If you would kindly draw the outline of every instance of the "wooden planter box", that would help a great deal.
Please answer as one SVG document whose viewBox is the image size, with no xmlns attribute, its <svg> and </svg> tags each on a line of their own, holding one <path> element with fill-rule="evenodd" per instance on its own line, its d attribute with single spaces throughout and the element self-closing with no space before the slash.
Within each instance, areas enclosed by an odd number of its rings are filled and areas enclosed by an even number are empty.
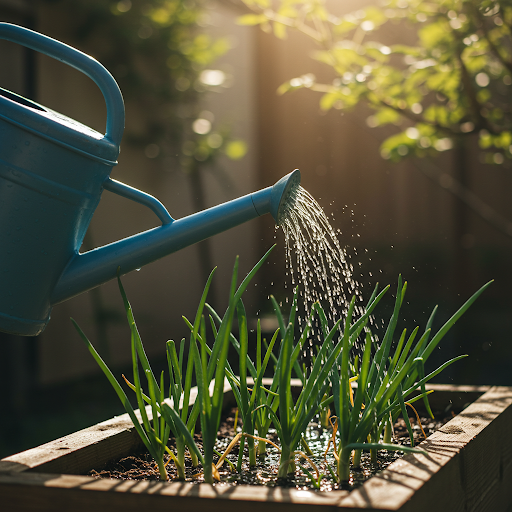
<svg viewBox="0 0 512 512">
<path fill-rule="evenodd" d="M 258 512 L 264 507 L 266 512 L 314 512 L 354 511 L 363 509 L 376 511 L 393 510 L 421 512 L 456 511 L 505 511 L 512 503 L 512 388 L 432 385 L 436 392 L 430 396 L 433 407 L 451 402 L 457 407 L 472 402 L 468 407 L 420 445 L 429 456 L 410 454 L 392 464 L 385 470 L 351 493 L 343 491 L 315 492 L 287 489 L 244 486 L 233 487 L 203 484 L 100 480 L 82 475 L 112 459 L 128 455 L 140 442 L 127 415 L 120 416 L 33 449 L 0 460 L 0 511 L 48 511 L 97 512 L 165 510 L 223 512 L 239 511 Z"/>
</svg>

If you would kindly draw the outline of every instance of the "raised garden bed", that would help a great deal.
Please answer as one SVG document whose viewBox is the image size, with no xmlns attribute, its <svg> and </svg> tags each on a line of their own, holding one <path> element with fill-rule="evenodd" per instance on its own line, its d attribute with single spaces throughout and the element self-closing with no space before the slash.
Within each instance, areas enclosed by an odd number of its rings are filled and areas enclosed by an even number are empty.
<svg viewBox="0 0 512 512">
<path fill-rule="evenodd" d="M 305 509 L 326 512 L 330 510 L 398 510 L 402 511 L 471 510 L 507 511 L 512 501 L 512 387 L 489 387 L 430 385 L 436 391 L 430 397 L 433 408 L 444 408 L 451 402 L 456 410 L 471 404 L 420 445 L 429 455 L 408 454 L 352 492 L 344 491 L 318 492 L 250 486 L 195 485 L 185 482 L 129 481 L 98 479 L 83 475 L 94 467 L 100 467 L 108 461 L 128 455 L 141 444 L 128 416 L 123 415 L 33 449 L 0 460 L 0 502 L 2 510 L 17 511 L 137 511 L 168 507 L 184 512 L 202 510 L 230 512 L 243 506 L 244 512 L 259 511 L 263 505 L 267 512 Z M 233 402 L 228 385 L 225 395 L 227 405 Z"/>
</svg>

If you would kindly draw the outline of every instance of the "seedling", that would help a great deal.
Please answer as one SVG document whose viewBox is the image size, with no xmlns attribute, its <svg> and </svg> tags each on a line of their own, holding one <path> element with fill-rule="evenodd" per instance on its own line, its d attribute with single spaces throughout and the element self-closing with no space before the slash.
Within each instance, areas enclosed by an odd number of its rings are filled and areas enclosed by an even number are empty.
<svg viewBox="0 0 512 512">
<path fill-rule="evenodd" d="M 424 377 L 424 363 L 444 335 L 455 322 L 487 287 L 490 283 L 485 285 L 473 295 L 441 329 L 437 335 L 428 343 L 431 330 L 432 316 L 422 337 L 413 345 L 418 329 L 414 330 L 402 351 L 405 336 L 403 332 L 394 355 L 389 357 L 391 343 L 407 287 L 399 277 L 398 287 L 394 310 L 381 345 L 377 350 L 375 356 L 371 359 L 372 347 L 376 344 L 369 329 L 366 333 L 364 350 L 357 381 L 357 390 L 352 403 L 349 379 L 349 353 L 359 333 L 348 331 L 346 322 L 339 365 L 333 367 L 332 382 L 335 408 L 338 416 L 337 429 L 339 434 L 338 465 L 338 477 L 340 481 L 348 481 L 349 475 L 350 456 L 353 450 L 371 449 L 374 458 L 378 449 L 422 452 L 414 448 L 387 443 L 390 437 L 388 432 L 381 443 L 381 431 L 401 412 L 404 416 L 412 441 L 412 431 L 405 408 L 405 400 L 413 391 L 420 390 L 420 395 L 408 400 L 409 404 L 422 398 L 428 403 L 425 383 L 456 361 L 466 356 L 462 355 L 448 361 Z M 327 322 L 325 315 L 321 315 L 321 322 L 325 331 Z M 356 452 L 355 457 L 356 465 L 361 453 Z M 349 317 L 352 312 L 352 307 L 349 311 Z M 416 381 L 418 374 L 420 379 Z"/>
<path fill-rule="evenodd" d="M 232 324 L 236 309 L 243 293 L 254 275 L 264 262 L 270 253 L 272 247 L 255 266 L 236 290 L 236 285 L 238 270 L 238 256 L 233 270 L 231 284 L 228 307 L 218 330 L 215 334 L 215 340 L 210 351 L 206 343 L 206 331 L 204 317 L 202 317 L 200 323 L 195 324 L 191 342 L 195 360 L 195 368 L 198 391 L 198 402 L 201 409 L 200 417 L 203 440 L 204 462 L 203 466 L 205 482 L 213 483 L 213 461 L 214 447 L 217 437 L 217 433 L 220 423 L 223 400 L 224 379 L 226 371 L 228 350 Z M 210 396 L 210 383 L 214 380 L 212 393 Z M 198 334 L 197 324 L 201 325 L 201 332 Z"/>
<path fill-rule="evenodd" d="M 133 377 L 133 384 L 125 379 L 130 388 L 135 392 L 142 422 L 139 421 L 127 397 L 119 383 L 76 322 L 72 319 L 73 323 L 89 350 L 115 390 L 144 444 L 157 464 L 161 480 L 167 480 L 168 478 L 163 456 L 167 452 L 176 465 L 179 478 L 184 478 L 184 457 L 181 452 L 176 456 L 167 446 L 171 429 L 177 441 L 177 446 L 182 452 L 185 444 L 201 458 L 202 458 L 189 431 L 188 436 L 182 432 L 182 428 L 177 427 L 176 423 L 181 421 L 175 410 L 165 402 L 164 385 L 164 376 L 162 371 L 159 385 L 156 380 L 144 350 L 131 307 L 119 277 L 118 282 L 131 332 L 131 346 Z M 148 389 L 148 394 L 144 394 L 139 375 L 139 361 L 143 369 L 146 378 Z M 175 390 L 171 384 L 171 396 L 174 395 L 171 403 L 175 408 L 179 407 L 180 398 L 176 396 Z M 152 421 L 150 422 L 144 401 L 148 403 L 152 413 Z M 186 385 L 186 389 L 190 392 L 190 384 Z"/>
<path fill-rule="evenodd" d="M 317 488 L 323 476 L 309 456 L 304 434 L 313 417 L 319 414 L 333 426 L 331 441 L 337 462 L 337 474 L 327 465 L 329 472 L 342 482 L 349 480 L 351 453 L 354 466 L 358 466 L 362 450 L 370 450 L 374 459 L 379 449 L 426 453 L 414 447 L 411 426 L 405 408 L 421 398 L 431 414 L 425 384 L 451 364 L 465 356 L 453 358 L 425 376 L 424 364 L 451 327 L 490 284 L 486 284 L 469 299 L 431 339 L 431 330 L 436 308 L 429 319 L 423 335 L 418 339 L 418 327 L 407 338 L 407 330 L 402 331 L 395 349 L 391 348 L 407 286 L 399 277 L 394 309 L 382 341 L 379 345 L 368 324 L 369 317 L 389 287 L 377 294 L 376 287 L 362 316 L 354 322 L 355 297 L 351 301 L 345 320 L 339 319 L 331 329 L 321 304 L 315 303 L 297 339 L 295 333 L 298 290 L 294 294 L 290 313 L 286 322 L 276 300 L 271 297 L 279 326 L 268 345 L 262 339 L 260 323 L 257 327 L 255 363 L 249 356 L 249 339 L 247 314 L 241 298 L 250 281 L 269 255 L 271 248 L 237 287 L 238 257 L 232 273 L 228 307 L 222 319 L 206 301 L 215 269 L 210 275 L 200 300 L 193 323 L 184 318 L 190 330 L 190 342 L 186 364 L 184 339 L 178 346 L 170 339 L 166 344 L 169 390 L 166 398 L 164 371 L 157 382 L 146 355 L 133 313 L 120 279 L 118 283 L 130 327 L 133 383 L 124 378 L 135 394 L 140 415 L 136 414 L 121 386 L 77 324 L 73 321 L 78 332 L 118 395 L 144 444 L 155 461 L 162 480 L 167 480 L 165 453 L 174 461 L 179 479 L 185 479 L 185 457 L 187 447 L 194 465 L 202 463 L 205 482 L 212 483 L 229 452 L 240 442 L 238 472 L 241 468 L 244 444 L 247 440 L 250 466 L 256 465 L 256 440 L 260 456 L 264 456 L 266 443 L 273 444 L 281 454 L 277 477 L 284 477 L 295 470 L 297 464 Z M 237 433 L 225 452 L 214 465 L 215 445 L 221 417 L 225 378 L 231 386 L 242 418 L 242 432 Z M 309 368 L 298 363 L 316 314 L 319 319 L 323 339 Z M 411 439 L 411 447 L 392 444 L 391 427 L 399 414 L 403 414 Z M 237 377 L 227 358 L 230 343 L 234 346 L 239 356 Z M 274 376 L 268 390 L 263 384 L 263 377 L 271 359 L 274 365 Z M 356 341 L 364 337 L 364 348 L 361 356 L 351 361 L 351 353 Z M 193 434 L 199 417 L 203 443 L 202 453 L 194 442 Z M 302 388 L 297 398 L 291 394 L 292 372 L 299 378 Z M 211 312 L 209 318 L 214 340 L 210 348 L 206 332 L 205 307 Z M 276 429 L 280 447 L 266 439 L 271 423 Z M 191 405 L 191 392 L 194 372 L 197 384 L 197 400 Z M 239 340 L 231 333 L 235 315 L 238 321 Z M 172 433 L 176 443 L 176 454 L 166 445 Z M 144 392 L 138 366 L 143 370 L 147 392 Z M 337 417 L 329 417 L 329 408 L 333 402 Z M 302 458 L 307 460 L 311 469 L 301 463 Z M 352 382 L 358 383 L 354 395 Z"/>
</svg>

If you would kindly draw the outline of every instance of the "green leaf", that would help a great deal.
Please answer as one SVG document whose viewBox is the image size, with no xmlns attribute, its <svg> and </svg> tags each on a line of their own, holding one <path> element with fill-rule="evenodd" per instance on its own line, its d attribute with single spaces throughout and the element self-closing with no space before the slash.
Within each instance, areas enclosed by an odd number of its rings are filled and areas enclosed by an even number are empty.
<svg viewBox="0 0 512 512">
<path fill-rule="evenodd" d="M 465 312 L 473 303 L 493 282 L 492 280 L 484 285 L 467 300 L 459 309 L 443 326 L 439 331 L 433 338 L 424 350 L 420 355 L 425 360 L 426 360 L 439 343 L 444 336 L 448 331 Z"/>
<path fill-rule="evenodd" d="M 298 87 L 293 87 L 290 82 L 291 81 L 289 81 L 280 85 L 277 90 L 277 94 L 281 95 L 293 89 L 297 88 Z M 302 86 L 303 85 L 299 86 L 302 87 Z"/>
<path fill-rule="evenodd" d="M 410 438 L 411 446 L 414 447 L 414 439 L 412 427 L 407 413 L 403 396 L 402 384 L 399 384 L 398 391 L 397 393 L 400 405 L 400 407 Z"/>
<path fill-rule="evenodd" d="M 426 451 L 423 450 L 402 445 L 397 445 L 386 443 L 351 443 L 345 447 L 346 450 L 365 449 L 369 450 L 372 449 L 394 451 L 402 451 L 410 453 L 420 453 L 424 455 L 428 455 Z"/>
<path fill-rule="evenodd" d="M 287 29 L 286 25 L 283 24 L 278 22 L 274 22 L 273 24 L 273 28 L 274 34 L 277 38 L 283 40 L 287 38 Z"/>
<path fill-rule="evenodd" d="M 71 318 L 72 323 L 91 354 L 109 381 L 119 398 L 125 410 L 130 417 L 138 434 L 146 447 L 153 457 L 156 459 L 150 440 L 142 428 L 128 399 L 122 388 L 108 367 L 73 318 Z"/>
<path fill-rule="evenodd" d="M 364 9 L 364 15 L 365 13 L 364 20 L 366 21 L 370 21 L 374 24 L 375 28 L 383 24 L 388 21 L 388 17 L 384 13 L 381 8 L 374 6 L 369 6 Z"/>
<path fill-rule="evenodd" d="M 179 416 L 176 411 L 167 404 L 163 402 L 162 407 L 162 413 L 164 417 L 169 422 L 174 422 L 181 434 L 185 439 L 187 445 L 197 456 L 202 463 L 204 463 L 203 457 L 196 444 L 192 436 L 187 427 Z"/>
<path fill-rule="evenodd" d="M 401 120 L 401 116 L 396 110 L 389 108 L 381 108 L 372 116 L 378 126 L 382 125 L 391 124 L 395 124 Z"/>
<path fill-rule="evenodd" d="M 322 110 L 327 111 L 331 109 L 336 103 L 341 101 L 343 105 L 342 99 L 343 101 L 343 95 L 339 91 L 333 90 L 335 91 L 327 93 L 322 96 L 320 102 L 320 106 Z"/>
<path fill-rule="evenodd" d="M 242 158 L 246 155 L 248 148 L 247 143 L 243 140 L 234 140 L 229 142 L 228 142 L 224 150 L 225 154 L 232 160 L 238 160 Z"/>
<path fill-rule="evenodd" d="M 263 14 L 248 14 L 238 17 L 236 21 L 238 25 L 243 25 L 252 26 L 257 25 L 263 23 L 267 21 L 267 17 Z"/>
</svg>

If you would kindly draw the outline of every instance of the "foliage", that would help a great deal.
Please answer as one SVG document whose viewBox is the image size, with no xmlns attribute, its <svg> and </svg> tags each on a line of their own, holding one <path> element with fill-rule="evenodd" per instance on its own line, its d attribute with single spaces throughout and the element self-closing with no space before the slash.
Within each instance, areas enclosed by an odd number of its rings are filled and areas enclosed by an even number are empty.
<svg viewBox="0 0 512 512">
<path fill-rule="evenodd" d="M 297 362 L 307 340 L 314 311 L 310 316 L 296 343 L 294 334 L 295 328 L 295 318 L 298 294 L 296 289 L 288 322 L 285 323 L 279 307 L 274 299 L 273 303 L 282 333 L 279 355 L 276 363 L 272 388 L 277 390 L 278 395 L 271 405 L 264 405 L 273 421 L 281 446 L 281 453 L 278 477 L 284 477 L 295 470 L 295 456 L 302 453 L 297 450 L 307 426 L 318 412 L 323 397 L 329 386 L 328 375 L 341 349 L 341 342 L 334 345 L 332 341 L 336 334 L 341 318 L 336 324 L 326 335 L 314 365 L 310 368 L 301 370 Z M 290 385 L 294 366 L 302 382 L 302 388 L 296 400 L 292 396 Z"/>
<path fill-rule="evenodd" d="M 325 314 L 320 304 L 316 303 L 297 344 L 293 345 L 295 318 L 297 303 L 297 291 L 296 291 L 288 323 L 285 331 L 283 317 L 277 302 L 273 300 L 274 307 L 280 324 L 285 333 L 282 339 L 281 348 L 276 367 L 274 380 L 278 379 L 279 407 L 279 418 L 272 412 L 272 417 L 282 446 L 281 461 L 278 476 L 284 476 L 294 467 L 293 460 L 300 440 L 307 426 L 313 418 L 325 405 L 329 400 L 324 398 L 331 385 L 337 390 L 338 358 L 348 361 L 351 347 L 347 343 L 348 338 L 357 339 L 373 310 L 388 289 L 386 288 L 376 297 L 372 297 L 371 304 L 360 318 L 351 326 L 355 297 L 351 302 L 344 324 L 344 334 L 340 340 L 339 329 L 342 319 L 340 318 L 332 328 L 328 328 Z M 297 364 L 298 356 L 303 350 L 313 318 L 316 313 L 321 317 L 323 331 L 323 338 L 311 368 L 301 367 Z M 303 386 L 297 400 L 293 400 L 290 388 L 291 372 L 294 366 Z M 348 366 L 340 370 L 346 377 L 348 386 Z"/>
<path fill-rule="evenodd" d="M 261 325 L 259 319 L 257 324 L 256 355 L 256 365 L 251 359 L 248 353 L 249 345 L 249 338 L 247 316 L 242 300 L 237 305 L 239 335 L 240 341 L 231 333 L 230 339 L 239 356 L 239 377 L 235 376 L 228 362 L 226 369 L 226 376 L 232 388 L 242 421 L 242 432 L 240 436 L 239 458 L 237 467 L 240 472 L 245 441 L 247 437 L 249 456 L 249 466 L 256 466 L 256 451 L 255 440 L 259 440 L 258 450 L 260 457 L 265 454 L 266 436 L 271 423 L 271 418 L 267 411 L 262 410 L 260 406 L 271 406 L 273 397 L 277 396 L 274 389 L 267 390 L 261 385 L 280 329 L 276 330 L 262 360 L 262 342 Z M 217 325 L 221 325 L 221 318 L 210 305 L 206 304 L 210 312 L 210 319 L 213 331 L 217 333 Z M 248 372 L 253 384 L 252 389 L 248 387 Z M 255 437 L 255 427 L 259 435 Z"/>
<path fill-rule="evenodd" d="M 367 316 L 363 316 L 356 325 L 349 330 L 352 307 L 347 317 L 343 338 L 343 348 L 338 366 L 334 366 L 332 379 L 333 399 L 338 421 L 339 447 L 337 455 L 338 467 L 338 475 L 341 481 L 348 481 L 350 456 L 355 449 L 354 465 L 358 465 L 358 458 L 362 449 L 372 449 L 372 459 L 376 462 L 376 449 L 407 451 L 406 447 L 390 444 L 391 434 L 382 431 L 393 423 L 401 412 L 410 433 L 411 443 L 414 447 L 411 426 L 405 408 L 406 398 L 410 404 L 422 397 L 431 415 L 425 384 L 451 364 L 466 356 L 462 355 L 447 361 L 438 368 L 425 376 L 424 365 L 430 355 L 447 332 L 477 298 L 491 283 L 484 285 L 451 317 L 434 337 L 430 340 L 432 324 L 436 310 L 431 315 L 424 333 L 414 345 L 418 329 L 413 330 L 404 347 L 406 331 L 403 332 L 393 354 L 391 350 L 392 343 L 407 285 L 399 278 L 394 309 L 381 344 L 377 347 L 370 328 L 366 327 Z M 366 326 L 365 344 L 360 367 L 356 362 L 355 367 L 358 384 L 354 399 L 350 387 L 349 359 L 351 350 L 363 328 Z M 327 330 L 327 318 L 321 314 L 321 323 L 325 333 Z M 414 391 L 420 389 L 420 395 L 412 399 L 407 398 Z M 372 350 L 376 354 L 371 358 Z"/>
<path fill-rule="evenodd" d="M 214 468 L 213 460 L 214 448 L 220 423 L 223 404 L 224 382 L 233 320 L 243 293 L 254 275 L 270 254 L 271 248 L 255 266 L 245 278 L 237 289 L 238 257 L 236 260 L 232 276 L 228 307 L 225 313 L 218 330 L 215 330 L 215 340 L 211 349 L 207 345 L 204 318 L 201 318 L 202 306 L 198 310 L 194 325 L 191 346 L 194 353 L 195 363 L 195 369 L 198 391 L 198 403 L 201 411 L 200 415 L 201 429 L 203 440 L 204 462 L 203 468 L 205 481 L 213 483 L 212 467 Z M 242 322 L 246 322 L 244 311 L 238 311 Z M 206 288 L 200 305 L 204 305 L 204 301 L 208 288 Z M 209 390 L 213 382 L 213 391 Z M 199 340 L 200 347 L 196 346 Z"/>
<path fill-rule="evenodd" d="M 151 426 L 143 399 L 138 368 L 138 359 L 136 341 L 134 334 L 136 330 L 135 324 L 129 323 L 132 328 L 131 344 L 133 367 L 134 373 L 133 377 L 139 410 L 142 422 L 137 417 L 123 389 L 108 367 L 75 321 L 71 319 L 74 325 L 93 357 L 104 373 L 113 387 L 130 417 L 138 434 L 148 451 L 157 463 L 161 480 L 167 480 L 167 474 L 163 458 L 170 432 L 169 426 L 165 424 L 163 418 L 158 418 L 155 410 L 160 408 L 163 398 L 160 392 L 156 395 L 151 372 L 145 372 L 151 396 L 149 400 L 153 415 Z"/>
<path fill-rule="evenodd" d="M 242 141 L 232 140 L 230 127 L 221 125 L 214 129 L 212 117 L 201 113 L 200 98 L 208 90 L 221 91 L 226 78 L 222 71 L 210 68 L 216 59 L 231 49 L 228 37 L 214 39 L 203 31 L 207 14 L 203 0 L 44 0 L 59 9 L 59 15 L 70 21 L 70 28 L 77 44 L 92 55 L 110 70 L 118 82 L 126 100 L 129 122 L 125 136 L 125 140 L 144 149 L 147 158 L 157 158 L 168 168 L 180 166 L 186 172 L 193 172 L 198 165 L 215 160 L 222 153 L 236 159 L 244 155 L 240 148 Z"/>
<path fill-rule="evenodd" d="M 258 328 L 256 365 L 249 356 L 248 318 L 241 297 L 255 274 L 270 254 L 271 248 L 237 287 L 238 257 L 234 264 L 227 310 L 221 318 L 206 302 L 214 271 L 209 275 L 193 323 L 184 318 L 191 332 L 187 363 L 184 356 L 185 348 L 183 339 L 178 352 L 173 341 L 167 341 L 169 390 L 166 394 L 164 371 L 157 382 L 144 350 L 130 304 L 119 279 L 119 285 L 130 329 L 134 383 L 124 380 L 135 393 L 140 420 L 120 385 L 75 321 L 75 327 L 122 402 L 144 444 L 157 463 L 162 481 L 167 479 L 165 453 L 169 454 L 177 469 L 178 478 L 185 479 L 185 457 L 187 448 L 194 465 L 201 461 L 205 480 L 210 483 L 219 478 L 218 469 L 237 442 L 241 441 L 238 465 L 240 471 L 245 439 L 249 446 L 250 465 L 256 465 L 255 441 L 273 444 L 280 452 L 278 478 L 295 471 L 297 460 L 306 459 L 317 475 L 299 465 L 317 487 L 322 477 L 309 456 L 298 448 L 300 444 L 308 451 L 303 435 L 313 418 L 333 402 L 337 417 L 332 435 L 339 482 L 348 481 L 350 474 L 350 457 L 354 451 L 354 466 L 357 466 L 361 451 L 378 449 L 423 452 L 417 448 L 393 444 L 389 427 L 403 413 L 412 440 L 412 430 L 404 406 L 422 398 L 430 412 L 425 384 L 452 363 L 466 356 L 460 356 L 446 362 L 430 373 L 425 374 L 425 363 L 448 331 L 490 283 L 483 286 L 431 338 L 431 329 L 436 309 L 432 313 L 423 335 L 416 341 L 417 327 L 407 339 L 405 329 L 394 346 L 393 342 L 407 286 L 399 279 L 394 309 L 381 344 L 372 333 L 368 321 L 389 287 L 384 288 L 377 296 L 377 286 L 360 318 L 353 318 L 355 297 L 351 301 L 346 317 L 329 327 L 327 317 L 319 303 L 315 303 L 301 332 L 295 333 L 298 293 L 296 289 L 289 317 L 286 321 L 277 302 L 272 300 L 279 327 L 262 357 L 261 332 Z M 225 379 L 229 382 L 241 412 L 243 427 L 222 455 L 215 449 L 222 411 Z M 299 364 L 315 315 L 320 322 L 322 340 L 310 367 Z M 227 356 L 231 344 L 239 354 L 239 376 L 235 375 Z M 263 376 L 271 359 L 274 364 L 273 378 L 268 388 L 263 385 Z M 354 344 L 361 339 L 365 339 L 363 354 L 352 361 Z M 209 345 L 204 312 L 205 308 L 209 309 L 213 344 Z M 202 450 L 194 442 L 193 435 L 198 418 L 201 426 Z M 266 438 L 271 422 L 279 439 L 279 448 Z M 292 373 L 296 374 L 302 384 L 297 397 L 292 394 Z M 176 455 L 167 445 L 171 432 L 176 441 Z M 192 373 L 196 378 L 197 399 L 192 399 Z M 139 376 L 139 365 L 146 376 L 146 394 Z M 238 320 L 239 340 L 233 335 L 233 323 Z M 351 383 L 356 380 L 357 388 L 354 398 Z M 250 376 L 254 387 L 248 388 Z M 272 351 L 277 346 L 277 357 Z M 220 458 L 214 463 L 215 453 Z"/>
<path fill-rule="evenodd" d="M 477 133 L 487 163 L 500 164 L 512 157 L 512 7 L 509 1 L 489 0 L 388 0 L 384 7 L 369 6 L 343 16 L 337 16 L 327 10 L 325 0 L 243 0 L 255 13 L 240 17 L 240 24 L 258 25 L 266 31 L 273 30 L 277 37 L 285 38 L 289 27 L 298 30 L 315 41 L 319 49 L 312 54 L 313 58 L 331 68 L 333 76 L 332 83 L 318 83 L 314 75 L 308 74 L 291 79 L 280 87 L 280 93 L 305 87 L 322 93 L 320 104 L 322 109 L 348 109 L 363 101 L 376 112 L 367 121 L 371 127 L 394 124 L 402 131 L 384 140 L 381 149 L 382 157 L 397 160 L 407 155 L 422 156 L 450 149 L 462 139 Z M 380 42 L 395 39 L 399 30 L 402 40 L 417 37 L 416 44 L 387 44 Z"/>
<path fill-rule="evenodd" d="M 184 382 L 183 378 L 183 340 L 181 345 L 179 358 L 172 341 L 167 341 L 167 351 L 169 367 L 169 399 L 166 404 L 164 386 L 164 372 L 160 377 L 160 383 L 157 382 L 146 355 L 135 321 L 131 307 L 119 277 L 118 282 L 130 328 L 133 377 L 133 384 L 123 377 L 128 386 L 136 393 L 137 402 L 142 420 L 142 425 L 138 420 L 128 399 L 122 388 L 84 333 L 72 318 L 72 322 L 91 353 L 117 393 L 144 444 L 157 463 L 161 480 L 168 480 L 163 458 L 165 451 L 170 455 L 177 468 L 178 478 L 185 479 L 185 446 L 189 448 L 193 461 L 198 457 L 203 463 L 203 458 L 196 445 L 192 436 L 197 418 L 197 405 L 193 410 L 187 425 L 185 424 L 189 410 L 190 393 L 192 382 L 193 358 L 189 357 Z M 139 374 L 139 363 L 143 368 L 149 392 L 147 396 L 142 390 Z M 177 452 L 176 456 L 167 446 L 171 431 L 175 439 Z M 144 402 L 148 403 L 151 411 L 152 419 L 151 424 Z"/>
</svg>

